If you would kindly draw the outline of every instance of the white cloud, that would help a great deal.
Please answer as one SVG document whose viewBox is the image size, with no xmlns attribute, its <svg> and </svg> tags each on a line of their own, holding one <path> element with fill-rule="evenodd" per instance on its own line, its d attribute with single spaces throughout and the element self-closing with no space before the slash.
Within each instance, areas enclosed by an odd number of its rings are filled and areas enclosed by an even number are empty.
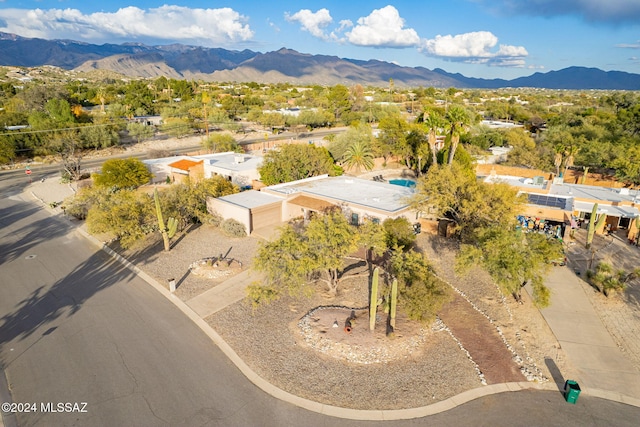
<svg viewBox="0 0 640 427">
<path fill-rule="evenodd" d="M 640 49 L 640 40 L 635 43 L 624 43 L 616 45 L 616 47 L 620 48 L 639 49 Z"/>
<path fill-rule="evenodd" d="M 624 23 L 637 24 L 640 19 L 640 0 L 499 0 L 469 0 L 487 4 L 487 7 L 503 13 L 507 15 L 517 13 L 525 15 L 542 16 L 570 15 L 581 16 L 592 22 L 600 22 L 616 24 Z"/>
<path fill-rule="evenodd" d="M 499 45 L 497 51 L 494 49 L 498 43 L 498 38 L 490 32 L 486 31 L 481 31 L 454 35 L 438 35 L 433 39 L 423 40 L 420 49 L 426 55 L 452 61 L 493 65 L 508 67 L 522 67 L 526 64 L 524 60 L 528 55 L 527 50 L 523 46 Z"/>
<path fill-rule="evenodd" d="M 25 37 L 35 37 L 51 39 L 66 39 L 110 40 L 114 38 L 147 38 L 151 39 L 193 41 L 208 45 L 249 41 L 254 35 L 247 22 L 247 18 L 230 8 L 208 9 L 193 9 L 185 7 L 165 5 L 160 7 L 145 10 L 132 6 L 120 9 L 112 13 L 99 12 L 86 15 L 76 9 L 54 9 L 44 10 L 0 9 L 0 31 L 18 34 Z"/>
<path fill-rule="evenodd" d="M 404 28 L 404 19 L 401 18 L 398 11 L 395 7 L 389 5 L 384 8 L 373 10 L 369 16 L 359 18 L 355 27 L 349 32 L 345 34 L 347 40 L 354 45 L 362 46 L 383 47 L 391 47 L 398 48 L 415 46 L 419 44 L 420 39 L 416 31 L 411 28 Z"/>
<path fill-rule="evenodd" d="M 324 30 L 333 20 L 328 9 L 324 8 L 314 13 L 308 9 L 303 9 L 292 15 L 285 13 L 285 19 L 290 22 L 299 22 L 304 30 L 309 32 L 314 36 L 323 39 L 327 39 L 328 37 Z"/>
</svg>

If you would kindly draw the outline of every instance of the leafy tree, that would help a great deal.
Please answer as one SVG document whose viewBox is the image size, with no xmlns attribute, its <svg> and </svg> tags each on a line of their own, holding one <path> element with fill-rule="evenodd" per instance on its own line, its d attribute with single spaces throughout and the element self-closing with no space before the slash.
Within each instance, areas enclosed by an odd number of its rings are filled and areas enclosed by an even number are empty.
<svg viewBox="0 0 640 427">
<path fill-rule="evenodd" d="M 385 239 L 387 247 L 391 248 L 396 247 L 404 248 L 407 250 L 411 248 L 416 239 L 416 237 L 411 224 L 406 217 L 399 217 L 394 219 L 390 218 L 386 219 L 382 224 L 385 234 Z"/>
<path fill-rule="evenodd" d="M 117 132 L 110 126 L 84 126 L 80 128 L 79 127 L 80 137 L 83 143 L 83 148 L 89 148 L 98 149 L 110 147 L 118 144 L 119 140 Z"/>
<path fill-rule="evenodd" d="M 329 153 L 325 148 L 316 146 L 309 144 L 288 144 L 281 146 L 279 150 L 273 150 L 268 152 L 264 157 L 262 165 L 258 169 L 263 183 L 267 185 L 272 185 L 280 183 L 289 182 L 301 179 L 324 174 L 337 175 L 341 173 L 335 166 L 333 161 Z"/>
<path fill-rule="evenodd" d="M 0 135 L 0 163 L 5 164 L 3 163 L 8 163 L 15 158 L 15 147 L 16 149 L 14 138 L 9 135 Z"/>
<path fill-rule="evenodd" d="M 296 229 L 290 225 L 283 227 L 278 238 L 270 242 L 261 244 L 254 262 L 254 267 L 265 274 L 266 282 L 261 289 L 253 285 L 249 290 L 249 294 L 259 298 L 266 293 L 273 299 L 286 292 L 291 295 L 310 294 L 313 290 L 307 285 L 313 277 L 326 282 L 329 292 L 334 295 L 337 293 L 341 269 L 343 268 L 345 256 L 357 248 L 358 242 L 354 237 L 357 233 L 340 211 L 332 211 L 313 218 L 305 229 Z"/>
<path fill-rule="evenodd" d="M 207 198 L 211 197 L 215 198 L 236 193 L 239 191 L 238 187 L 222 177 L 218 175 L 210 178 L 198 180 L 185 179 L 182 183 L 172 185 L 160 194 L 164 212 L 171 216 L 180 220 L 182 228 L 191 223 L 210 223 L 215 220 L 207 210 Z"/>
<path fill-rule="evenodd" d="M 385 230 L 381 224 L 368 220 L 357 228 L 359 246 L 365 248 L 366 252 L 365 258 L 368 265 L 370 267 L 373 256 L 382 256 L 388 248 Z"/>
<path fill-rule="evenodd" d="M 378 138 L 382 153 L 387 153 L 404 158 L 410 155 L 411 149 L 407 143 L 406 138 L 409 128 L 409 124 L 398 114 L 393 116 L 387 117 L 381 120 L 378 127 L 380 131 Z"/>
<path fill-rule="evenodd" d="M 253 299 L 256 304 L 260 302 L 255 296 L 264 294 L 265 289 L 271 296 L 270 300 L 276 299 L 285 292 L 293 296 L 304 294 L 308 295 L 313 291 L 308 285 L 309 278 L 316 265 L 309 255 L 308 243 L 290 224 L 280 228 L 279 238 L 268 242 L 260 243 L 254 262 L 254 268 L 265 275 L 265 285 L 249 285 L 249 295 L 254 295 Z"/>
<path fill-rule="evenodd" d="M 136 139 L 136 142 L 140 143 L 141 142 L 152 137 L 154 133 L 154 129 L 152 126 L 148 126 L 141 123 L 132 122 L 127 125 L 127 130 L 130 136 Z"/>
<path fill-rule="evenodd" d="M 309 255 L 313 261 L 314 269 L 324 271 L 328 278 L 327 283 L 330 294 L 336 295 L 338 290 L 339 274 L 344 265 L 344 257 L 357 249 L 357 241 L 354 237 L 355 231 L 353 226 L 349 224 L 345 216 L 339 211 L 332 211 L 316 217 L 311 220 L 307 226 L 304 236 L 308 243 Z"/>
<path fill-rule="evenodd" d="M 89 208 L 87 216 L 87 223 L 90 233 L 109 233 L 114 235 L 119 239 L 122 246 L 126 248 L 131 246 L 150 232 L 157 226 L 153 200 L 149 195 L 131 190 L 112 191 L 106 190 L 100 193 L 100 200 Z"/>
<path fill-rule="evenodd" d="M 209 137 L 202 142 L 203 147 L 212 153 L 228 152 L 231 151 L 241 153 L 239 152 L 244 152 L 233 136 L 227 133 L 212 133 Z"/>
<path fill-rule="evenodd" d="M 189 120 L 185 118 L 177 117 L 172 117 L 164 119 L 164 123 L 161 129 L 171 136 L 177 138 L 181 138 L 186 136 L 192 133 L 192 129 Z"/>
<path fill-rule="evenodd" d="M 389 263 L 389 270 L 392 276 L 398 279 L 398 306 L 405 311 L 410 319 L 426 322 L 432 320 L 446 301 L 450 299 L 450 292 L 445 283 L 438 279 L 422 254 L 414 250 L 405 251 L 397 247 L 392 250 L 392 254 Z"/>
<path fill-rule="evenodd" d="M 328 145 L 328 149 L 334 159 L 339 162 L 344 161 L 345 155 L 350 145 L 357 143 L 363 145 L 367 145 L 372 146 L 374 139 L 371 127 L 365 124 L 355 124 L 350 126 L 346 131 L 337 135 L 333 134 L 329 135 L 327 139 L 334 138 Z"/>
<path fill-rule="evenodd" d="M 563 257 L 562 245 L 558 240 L 550 239 L 545 234 L 517 232 L 510 228 L 500 227 L 490 227 L 480 230 L 477 234 L 477 241 L 473 244 L 463 245 L 456 261 L 456 268 L 458 272 L 466 272 L 471 266 L 480 265 L 488 272 L 504 294 L 512 295 L 517 301 L 521 301 L 521 288 L 527 283 L 531 283 L 533 290 L 533 299 L 535 304 L 542 308 L 549 305 L 550 293 L 544 284 L 544 278 L 551 265 L 548 261 Z"/>
<path fill-rule="evenodd" d="M 126 159 L 109 159 L 103 163 L 100 173 L 93 175 L 94 184 L 99 187 L 104 187 L 118 189 L 134 189 L 149 182 L 153 176 L 142 161 L 136 158 L 128 158 Z"/>
<path fill-rule="evenodd" d="M 521 200 L 517 194 L 517 190 L 504 183 L 489 184 L 477 181 L 473 170 L 463 168 L 455 161 L 451 166 L 438 165 L 430 168 L 426 175 L 417 180 L 416 192 L 410 201 L 411 206 L 418 211 L 427 212 L 434 210 L 440 218 L 445 218 L 453 221 L 456 227 L 456 231 L 463 240 L 473 238 L 473 234 L 476 229 L 492 226 L 509 227 L 515 219 Z"/>
</svg>

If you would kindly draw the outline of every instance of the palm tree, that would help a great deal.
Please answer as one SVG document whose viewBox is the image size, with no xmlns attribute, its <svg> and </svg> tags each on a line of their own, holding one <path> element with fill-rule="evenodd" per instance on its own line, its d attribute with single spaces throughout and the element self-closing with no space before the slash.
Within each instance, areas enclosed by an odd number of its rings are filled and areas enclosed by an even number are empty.
<svg viewBox="0 0 640 427">
<path fill-rule="evenodd" d="M 452 164 L 456 149 L 459 142 L 460 135 L 470 124 L 470 118 L 468 112 L 461 106 L 454 105 L 448 110 L 446 115 L 451 143 L 451 145 L 448 157 L 448 165 Z"/>
<path fill-rule="evenodd" d="M 566 176 L 567 172 L 570 167 L 574 166 L 574 159 L 576 154 L 578 153 L 579 149 L 576 145 L 571 145 L 566 148 L 565 152 L 564 171 L 563 176 Z"/>
<path fill-rule="evenodd" d="M 356 173 L 359 173 L 362 166 L 366 170 L 371 170 L 374 165 L 374 158 L 372 149 L 370 144 L 366 141 L 356 140 L 348 147 L 344 155 L 344 163 L 348 168 L 355 167 L 356 169 Z"/>
<path fill-rule="evenodd" d="M 563 158 L 563 156 L 565 149 L 564 145 L 560 144 L 556 144 L 554 147 L 554 165 L 556 169 L 556 176 L 560 176 L 560 168 L 562 164 Z"/>
<path fill-rule="evenodd" d="M 428 132 L 428 142 L 432 155 L 432 165 L 437 165 L 437 134 L 438 130 L 442 128 L 444 124 L 442 117 L 438 115 L 434 112 L 425 112 L 424 115 L 423 122 Z"/>
</svg>

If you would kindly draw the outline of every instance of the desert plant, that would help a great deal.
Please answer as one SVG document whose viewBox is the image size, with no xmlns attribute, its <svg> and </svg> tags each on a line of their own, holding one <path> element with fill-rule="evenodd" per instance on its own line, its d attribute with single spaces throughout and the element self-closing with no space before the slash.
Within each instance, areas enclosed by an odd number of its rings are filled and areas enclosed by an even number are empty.
<svg viewBox="0 0 640 427">
<path fill-rule="evenodd" d="M 390 310 L 390 323 L 392 330 L 395 329 L 395 325 L 397 306 L 398 288 L 398 284 L 397 279 L 394 279 L 392 285 L 391 291 Z"/>
<path fill-rule="evenodd" d="M 163 217 L 158 195 L 157 189 L 154 190 L 154 198 L 156 213 L 158 220 L 158 225 L 163 238 L 165 252 L 170 250 L 170 240 L 175 234 L 177 230 L 178 222 L 175 218 L 171 217 L 168 220 L 166 224 L 165 223 Z"/>
<path fill-rule="evenodd" d="M 596 224 L 595 224 L 597 212 L 598 205 L 599 204 L 595 203 L 592 210 L 591 215 L 588 226 L 587 234 L 586 247 L 588 249 L 591 247 L 595 231 Z"/>
<path fill-rule="evenodd" d="M 245 225 L 238 221 L 232 218 L 230 218 L 223 221 L 220 226 L 221 230 L 228 236 L 233 237 L 246 237 L 247 234 L 246 230 Z"/>
<path fill-rule="evenodd" d="M 370 305 L 369 310 L 370 308 L 370 330 L 374 332 L 375 326 L 376 315 L 378 300 L 378 294 L 379 272 L 379 268 L 375 268 L 373 275 L 371 288 Z"/>
</svg>

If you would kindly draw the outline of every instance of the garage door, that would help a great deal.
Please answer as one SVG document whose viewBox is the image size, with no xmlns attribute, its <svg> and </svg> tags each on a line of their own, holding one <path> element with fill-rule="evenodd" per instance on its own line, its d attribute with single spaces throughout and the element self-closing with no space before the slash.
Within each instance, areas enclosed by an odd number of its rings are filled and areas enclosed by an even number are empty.
<svg viewBox="0 0 640 427">
<path fill-rule="evenodd" d="M 252 224 L 251 231 L 261 228 L 281 224 L 281 203 L 278 204 L 262 207 L 258 209 L 251 209 L 251 216 Z"/>
</svg>

